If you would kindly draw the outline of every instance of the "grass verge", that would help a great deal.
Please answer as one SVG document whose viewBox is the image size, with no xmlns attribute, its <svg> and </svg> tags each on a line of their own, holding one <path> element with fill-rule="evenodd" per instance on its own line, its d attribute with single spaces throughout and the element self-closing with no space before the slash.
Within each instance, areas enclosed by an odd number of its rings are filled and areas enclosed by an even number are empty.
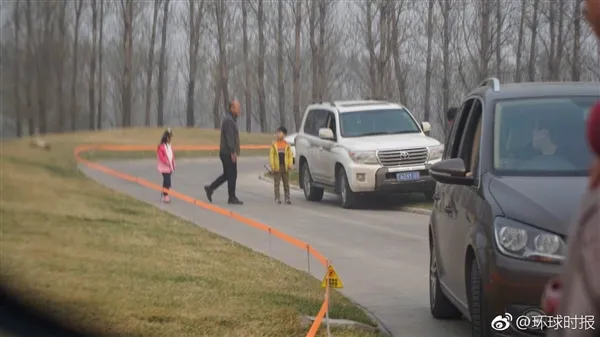
<svg viewBox="0 0 600 337">
<path fill-rule="evenodd" d="M 156 144 L 161 133 L 159 129 L 132 129 L 107 132 L 44 136 L 53 148 L 49 151 L 29 147 L 28 140 L 2 142 L 0 169 L 0 221 L 1 225 L 0 248 L 1 281 L 29 302 L 76 326 L 98 331 L 101 335 L 138 336 L 304 336 L 308 330 L 300 326 L 298 315 L 315 315 L 322 304 L 323 292 L 319 287 L 319 281 L 310 276 L 209 232 L 151 206 L 106 188 L 86 178 L 78 171 L 72 152 L 76 145 L 87 143 L 122 144 Z M 331 316 L 373 324 L 364 312 L 338 293 L 334 292 Z M 175 130 L 174 141 L 180 144 L 213 144 L 218 142 L 217 131 Z M 242 142 L 248 144 L 269 144 L 272 136 L 242 134 Z M 336 332 L 336 336 L 369 336 L 363 332 L 345 330 Z"/>
<path fill-rule="evenodd" d="M 394 195 L 392 207 L 400 208 L 405 207 L 421 208 L 431 210 L 433 206 L 432 202 L 427 201 L 422 193 L 409 193 L 403 194 Z M 299 186 L 299 173 L 295 168 L 290 174 L 290 185 Z M 264 176 L 272 179 L 272 174 L 268 172 L 264 172 Z"/>
</svg>

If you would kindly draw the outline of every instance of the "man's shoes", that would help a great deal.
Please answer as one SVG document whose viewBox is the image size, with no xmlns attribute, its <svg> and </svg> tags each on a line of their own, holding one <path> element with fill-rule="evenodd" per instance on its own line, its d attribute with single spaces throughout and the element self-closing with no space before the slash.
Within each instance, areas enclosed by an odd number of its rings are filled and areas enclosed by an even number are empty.
<svg viewBox="0 0 600 337">
<path fill-rule="evenodd" d="M 240 200 L 236 198 L 233 198 L 228 200 L 228 204 L 239 205 L 243 205 L 243 202 Z"/>
<path fill-rule="evenodd" d="M 164 203 L 170 203 L 171 201 L 169 196 L 167 195 L 163 195 L 162 199 L 160 200 Z"/>
<path fill-rule="evenodd" d="M 291 204 L 291 200 L 290 199 L 286 199 L 285 201 L 285 205 L 286 204 L 290 205 Z"/>
<path fill-rule="evenodd" d="M 279 198 L 275 198 L 275 200 L 277 204 L 281 204 L 281 200 Z"/>
<path fill-rule="evenodd" d="M 213 191 L 209 185 L 205 185 L 204 188 L 208 201 L 212 203 L 212 197 Z"/>
</svg>

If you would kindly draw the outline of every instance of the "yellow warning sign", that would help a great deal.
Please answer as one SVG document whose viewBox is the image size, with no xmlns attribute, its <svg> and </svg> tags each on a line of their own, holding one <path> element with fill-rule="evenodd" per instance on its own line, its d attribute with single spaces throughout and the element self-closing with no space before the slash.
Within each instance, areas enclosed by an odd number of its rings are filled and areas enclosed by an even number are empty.
<svg viewBox="0 0 600 337">
<path fill-rule="evenodd" d="M 338 276 L 333 266 L 331 265 L 330 265 L 326 274 L 322 281 L 321 286 L 322 288 L 326 288 L 327 281 L 329 281 L 329 286 L 332 288 L 343 288 L 343 284 L 341 280 Z"/>
</svg>

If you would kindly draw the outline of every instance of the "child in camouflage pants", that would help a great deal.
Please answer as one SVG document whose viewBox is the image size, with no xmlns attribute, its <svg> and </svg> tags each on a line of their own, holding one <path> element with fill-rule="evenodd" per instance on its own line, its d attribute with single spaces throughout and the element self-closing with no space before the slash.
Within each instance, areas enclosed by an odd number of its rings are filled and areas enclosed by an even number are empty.
<svg viewBox="0 0 600 337">
<path fill-rule="evenodd" d="M 270 150 L 270 164 L 274 180 L 274 191 L 275 201 L 279 204 L 281 204 L 280 191 L 280 182 L 283 181 L 283 185 L 285 200 L 285 204 L 291 204 L 289 186 L 289 177 L 293 164 L 293 154 L 290 146 L 284 139 L 287 134 L 287 129 L 283 126 L 278 128 L 275 141 L 274 141 Z"/>
</svg>

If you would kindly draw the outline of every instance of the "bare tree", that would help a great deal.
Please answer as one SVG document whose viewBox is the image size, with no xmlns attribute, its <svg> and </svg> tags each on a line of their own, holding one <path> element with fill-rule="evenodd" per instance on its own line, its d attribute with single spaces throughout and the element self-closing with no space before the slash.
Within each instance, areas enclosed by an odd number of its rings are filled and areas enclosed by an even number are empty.
<svg viewBox="0 0 600 337">
<path fill-rule="evenodd" d="M 64 87 L 64 66 L 65 62 L 64 58 L 65 54 L 66 24 L 66 10 L 68 3 L 65 1 L 60 4 L 58 19 L 58 34 L 55 52 L 56 58 L 55 62 L 56 90 L 56 95 L 58 115 L 58 130 L 62 132 L 66 129 L 65 116 Z"/>
<path fill-rule="evenodd" d="M 32 11 L 31 0 L 26 0 L 26 41 L 27 39 L 26 48 L 26 62 L 27 66 L 26 69 L 31 69 L 34 63 L 33 56 L 33 32 Z M 27 82 L 26 85 L 26 99 L 28 123 L 28 131 L 29 135 L 33 135 L 35 132 L 35 119 L 33 109 L 33 77 L 30 70 L 26 75 Z"/>
<path fill-rule="evenodd" d="M 285 126 L 286 124 L 285 97 L 284 76 L 283 53 L 283 1 L 279 1 L 278 4 L 277 36 L 277 86 L 279 109 L 279 120 L 280 125 Z"/>
<path fill-rule="evenodd" d="M 427 51 L 425 87 L 425 105 L 423 121 L 429 121 L 430 112 L 431 88 L 432 66 L 432 45 L 433 41 L 434 29 L 433 20 L 435 7 L 434 6 L 435 3 L 434 0 L 429 0 L 428 4 L 427 25 Z"/>
<path fill-rule="evenodd" d="M 229 104 L 230 100 L 229 95 L 229 85 L 228 80 L 229 66 L 227 56 L 227 50 L 226 45 L 228 37 L 224 24 L 227 18 L 228 12 L 228 3 L 220 0 L 215 7 L 215 18 L 217 22 L 217 33 L 218 37 L 217 40 L 219 53 L 220 69 L 219 73 L 220 79 L 221 93 L 223 101 L 223 105 L 226 112 L 229 108 Z"/>
<path fill-rule="evenodd" d="M 51 28 L 52 22 L 52 14 L 53 4 L 49 2 L 41 3 L 39 5 L 44 14 L 43 24 L 40 28 L 39 41 L 38 40 L 36 59 L 36 68 L 37 78 L 36 82 L 37 86 L 38 116 L 38 121 L 39 133 L 44 134 L 47 132 L 47 90 L 49 79 L 47 75 L 48 71 L 45 55 L 50 55 L 50 43 L 52 32 Z"/>
<path fill-rule="evenodd" d="M 188 20 L 188 36 L 189 40 L 188 53 L 188 76 L 186 110 L 186 126 L 193 127 L 195 124 L 194 103 L 196 79 L 198 70 L 199 54 L 198 55 L 199 50 L 204 7 L 204 1 L 188 0 L 189 15 Z"/>
<path fill-rule="evenodd" d="M 244 93 L 246 120 L 246 131 L 251 133 L 252 111 L 252 106 L 250 90 L 250 85 L 251 73 L 249 61 L 248 33 L 248 26 L 247 22 L 248 18 L 247 7 L 247 0 L 242 0 L 242 20 L 243 42 L 244 65 L 245 77 Z"/>
<path fill-rule="evenodd" d="M 77 76 L 79 44 L 79 30 L 83 5 L 83 0 L 79 0 L 76 5 L 75 12 L 75 25 L 74 29 L 73 50 L 72 71 L 71 86 L 70 109 L 70 121 L 71 131 L 76 131 L 77 111 L 77 105 L 76 101 L 77 97 Z"/>
<path fill-rule="evenodd" d="M 20 0 L 16 0 L 14 5 L 13 12 L 14 36 L 15 45 L 14 50 L 14 61 L 15 63 L 13 76 L 13 84 L 15 107 L 16 131 L 16 136 L 20 138 L 22 135 L 22 120 L 21 99 L 20 88 L 21 84 L 20 67 L 20 54 L 21 50 L 20 41 Z"/>
<path fill-rule="evenodd" d="M 265 66 L 264 64 L 265 60 L 266 44 L 264 30 L 265 23 L 264 14 L 264 9 L 263 0 L 258 0 L 257 18 L 259 46 L 258 53 L 258 59 L 257 61 L 258 65 L 257 69 L 258 75 L 258 89 L 259 111 L 259 117 L 261 132 L 266 132 L 268 128 L 266 113 L 266 107 L 265 78 Z"/>
<path fill-rule="evenodd" d="M 442 14 L 443 18 L 442 37 L 443 71 L 442 86 L 443 104 L 442 111 L 446 112 L 449 108 L 450 100 L 450 45 L 451 37 L 450 26 L 451 8 L 452 10 L 451 0 L 442 0 Z M 442 126 L 445 132 L 446 123 L 442 123 Z"/>
<path fill-rule="evenodd" d="M 495 6 L 496 4 L 495 12 L 496 28 L 495 41 L 496 63 L 496 76 L 502 81 L 503 77 L 502 66 L 502 30 L 503 24 L 502 11 L 501 0 L 495 0 Z"/>
<path fill-rule="evenodd" d="M 145 105 L 145 125 L 150 127 L 151 104 L 152 90 L 152 79 L 154 71 L 154 61 L 156 33 L 159 9 L 160 8 L 161 0 L 155 0 L 153 8 L 153 15 L 151 31 L 150 41 L 148 49 L 148 62 L 146 70 L 146 82 Z"/>
<path fill-rule="evenodd" d="M 489 76 L 489 63 L 491 56 L 492 44 L 490 27 L 492 10 L 491 12 L 491 0 L 481 0 L 478 2 L 480 13 L 480 35 L 479 58 L 479 67 L 477 76 L 479 82 Z"/>
<path fill-rule="evenodd" d="M 121 0 L 121 8 L 123 24 L 123 50 L 124 54 L 123 71 L 121 81 L 122 94 L 121 98 L 122 108 L 122 116 L 121 127 L 127 127 L 131 126 L 132 104 L 132 87 L 133 77 L 132 73 L 133 59 L 133 0 Z"/>
<path fill-rule="evenodd" d="M 533 5 L 533 15 L 530 28 L 531 28 L 531 39 L 530 50 L 528 71 L 529 81 L 535 81 L 536 70 L 537 50 L 536 45 L 537 41 L 538 23 L 539 25 L 538 18 L 539 4 L 539 0 L 534 0 Z"/>
<path fill-rule="evenodd" d="M 316 38 L 317 20 L 317 2 L 308 0 L 309 14 L 309 36 L 311 56 L 312 78 L 312 95 L 311 97 L 313 102 L 316 102 L 319 98 L 319 94 L 320 90 L 319 85 L 319 61 L 318 63 L 319 52 L 317 43 L 315 39 Z"/>
<path fill-rule="evenodd" d="M 296 130 L 298 130 L 301 124 L 302 117 L 300 109 L 300 91 L 301 55 L 301 43 L 302 21 L 302 1 L 297 1 L 293 4 L 294 24 L 294 45 L 293 70 L 293 111 Z"/>
<path fill-rule="evenodd" d="M 97 12 L 97 0 L 92 0 L 91 6 L 92 8 L 92 49 L 90 59 L 90 72 L 88 90 L 90 116 L 89 123 L 89 129 L 94 130 L 95 117 L 96 99 L 95 95 L 96 83 L 95 74 L 96 76 L 96 59 L 97 55 L 96 51 L 97 45 L 97 21 L 98 17 Z"/>
<path fill-rule="evenodd" d="M 582 0 L 575 0 L 575 7 L 573 15 L 574 20 L 573 22 L 574 34 L 573 39 L 572 62 L 571 77 L 573 81 L 580 81 L 581 75 L 580 57 L 581 49 L 581 10 Z"/>
<path fill-rule="evenodd" d="M 98 42 L 98 97 L 97 116 L 96 129 L 102 129 L 103 107 L 104 96 L 103 65 L 103 55 L 104 23 L 104 12 L 105 6 L 104 1 L 100 1 L 100 24 Z"/>
<path fill-rule="evenodd" d="M 516 54 L 516 65 L 515 78 L 515 82 L 522 82 L 522 59 L 524 39 L 525 31 L 524 31 L 526 15 L 525 11 L 526 7 L 526 0 L 521 0 L 521 6 L 519 26 L 518 38 Z"/>
<path fill-rule="evenodd" d="M 159 61 L 159 69 L 157 89 L 157 96 L 158 100 L 157 109 L 157 125 L 161 128 L 164 124 L 164 99 L 165 91 L 164 87 L 165 83 L 166 61 L 166 45 L 168 29 L 169 0 L 163 0 L 163 16 L 161 42 L 160 56 Z"/>
</svg>

